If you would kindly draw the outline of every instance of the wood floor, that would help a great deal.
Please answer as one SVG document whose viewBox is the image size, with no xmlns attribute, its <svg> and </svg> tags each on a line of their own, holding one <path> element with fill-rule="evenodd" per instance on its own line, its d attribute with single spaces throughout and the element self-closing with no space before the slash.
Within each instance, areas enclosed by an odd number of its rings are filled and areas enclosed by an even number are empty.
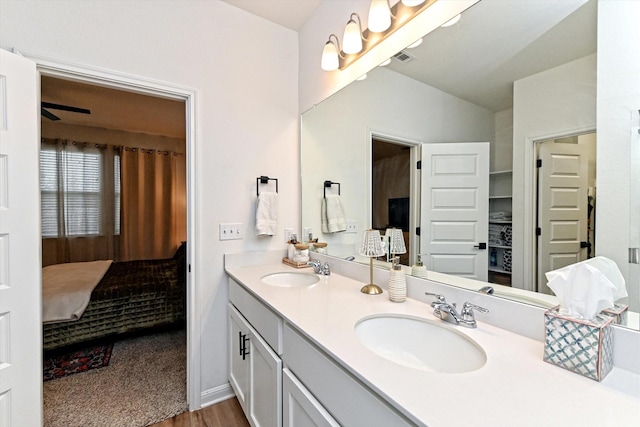
<svg viewBox="0 0 640 427">
<path fill-rule="evenodd" d="M 251 427 L 246 419 L 237 399 L 235 397 L 193 412 L 186 412 L 175 417 L 148 427 Z"/>
</svg>

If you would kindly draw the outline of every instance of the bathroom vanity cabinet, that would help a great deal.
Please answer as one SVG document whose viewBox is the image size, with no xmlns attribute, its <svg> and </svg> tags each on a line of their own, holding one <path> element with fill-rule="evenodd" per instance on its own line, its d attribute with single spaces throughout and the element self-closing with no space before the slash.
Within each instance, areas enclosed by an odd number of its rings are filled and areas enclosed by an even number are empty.
<svg viewBox="0 0 640 427">
<path fill-rule="evenodd" d="M 229 284 L 229 380 L 252 426 L 304 427 L 309 426 L 419 426 L 442 427 L 451 425 L 451 417 L 460 407 L 460 391 L 473 398 L 464 400 L 465 412 L 472 413 L 476 424 L 500 427 L 552 425 L 636 425 L 640 395 L 631 391 L 633 381 L 640 385 L 640 376 L 617 367 L 600 383 L 543 361 L 544 342 L 480 321 L 475 329 L 459 328 L 434 320 L 428 301 L 409 298 L 402 304 L 392 303 L 385 295 L 372 297 L 361 292 L 362 283 L 358 276 L 367 274 L 367 267 L 345 262 L 341 271 L 336 267 L 330 276 L 321 276 L 312 284 L 279 286 L 263 279 L 274 274 L 307 274 L 281 263 L 281 252 L 245 256 L 238 255 L 224 258 Z M 486 357 L 484 364 L 465 373 L 449 373 L 443 368 L 417 369 L 400 360 L 385 358 L 368 347 L 357 332 L 357 326 L 370 319 L 390 317 L 415 319 L 435 325 L 474 342 Z M 470 301 L 489 308 L 493 316 L 522 316 L 521 304 L 465 290 L 439 287 L 435 283 L 408 278 L 416 293 L 443 291 L 449 300 L 456 302 Z M 450 334 L 442 335 L 414 331 L 408 339 L 427 340 L 449 361 L 463 360 L 455 356 L 466 354 L 454 349 Z M 530 395 L 545 395 L 545 410 L 531 415 Z M 527 314 L 529 321 L 543 321 L 543 308 Z M 496 411 L 494 401 L 509 402 Z M 615 416 L 605 409 L 616 407 Z M 566 400 L 566 392 L 571 391 L 572 399 Z"/>
<path fill-rule="evenodd" d="M 244 412 L 252 426 L 277 426 L 294 427 L 317 426 L 410 426 L 415 425 L 395 410 L 378 395 L 346 371 L 330 356 L 317 347 L 307 338 L 246 290 L 238 282 L 229 278 L 229 379 Z"/>
</svg>

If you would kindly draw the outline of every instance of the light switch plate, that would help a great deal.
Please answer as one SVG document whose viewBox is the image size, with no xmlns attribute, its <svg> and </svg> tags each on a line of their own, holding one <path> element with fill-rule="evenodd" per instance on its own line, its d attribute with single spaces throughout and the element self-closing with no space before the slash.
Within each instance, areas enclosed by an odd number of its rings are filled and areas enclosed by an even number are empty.
<svg viewBox="0 0 640 427">
<path fill-rule="evenodd" d="M 284 228 L 284 237 L 285 243 L 288 243 L 291 239 L 291 235 L 293 232 L 293 228 Z"/>
<path fill-rule="evenodd" d="M 219 240 L 240 240 L 244 238 L 243 223 L 219 223 Z"/>
</svg>

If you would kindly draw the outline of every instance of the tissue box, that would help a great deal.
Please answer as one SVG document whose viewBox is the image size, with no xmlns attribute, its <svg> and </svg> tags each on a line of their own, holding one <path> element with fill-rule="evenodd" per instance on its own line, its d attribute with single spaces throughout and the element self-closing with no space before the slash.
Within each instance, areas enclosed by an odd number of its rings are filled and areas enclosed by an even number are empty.
<svg viewBox="0 0 640 427">
<path fill-rule="evenodd" d="M 621 324 L 625 325 L 627 321 L 628 305 L 615 303 L 614 307 L 602 310 L 602 314 L 613 317 L 614 321 L 612 322 L 615 324 Z"/>
<path fill-rule="evenodd" d="M 545 343 L 543 360 L 550 363 L 600 382 L 609 373 L 613 366 L 613 332 L 611 326 L 614 320 L 612 317 L 599 315 L 592 321 L 577 319 L 562 315 L 558 311 L 559 305 L 545 312 Z"/>
</svg>

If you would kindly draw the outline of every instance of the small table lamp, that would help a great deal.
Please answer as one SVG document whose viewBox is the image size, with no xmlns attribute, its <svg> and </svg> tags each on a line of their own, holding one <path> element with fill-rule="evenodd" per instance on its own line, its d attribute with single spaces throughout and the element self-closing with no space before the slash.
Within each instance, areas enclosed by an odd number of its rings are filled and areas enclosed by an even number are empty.
<svg viewBox="0 0 640 427">
<path fill-rule="evenodd" d="M 359 254 L 370 258 L 370 279 L 369 284 L 364 286 L 361 290 L 361 292 L 372 295 L 380 294 L 383 292 L 381 288 L 373 283 L 373 258 L 381 256 L 385 254 L 381 242 L 379 230 L 365 230 L 363 234 L 363 239 Z"/>
<path fill-rule="evenodd" d="M 391 254 L 391 261 L 393 262 L 396 254 L 406 254 L 406 248 L 405 244 L 402 229 L 391 228 L 386 230 L 386 235 L 389 239 L 389 244 L 390 248 L 389 251 Z"/>
</svg>

